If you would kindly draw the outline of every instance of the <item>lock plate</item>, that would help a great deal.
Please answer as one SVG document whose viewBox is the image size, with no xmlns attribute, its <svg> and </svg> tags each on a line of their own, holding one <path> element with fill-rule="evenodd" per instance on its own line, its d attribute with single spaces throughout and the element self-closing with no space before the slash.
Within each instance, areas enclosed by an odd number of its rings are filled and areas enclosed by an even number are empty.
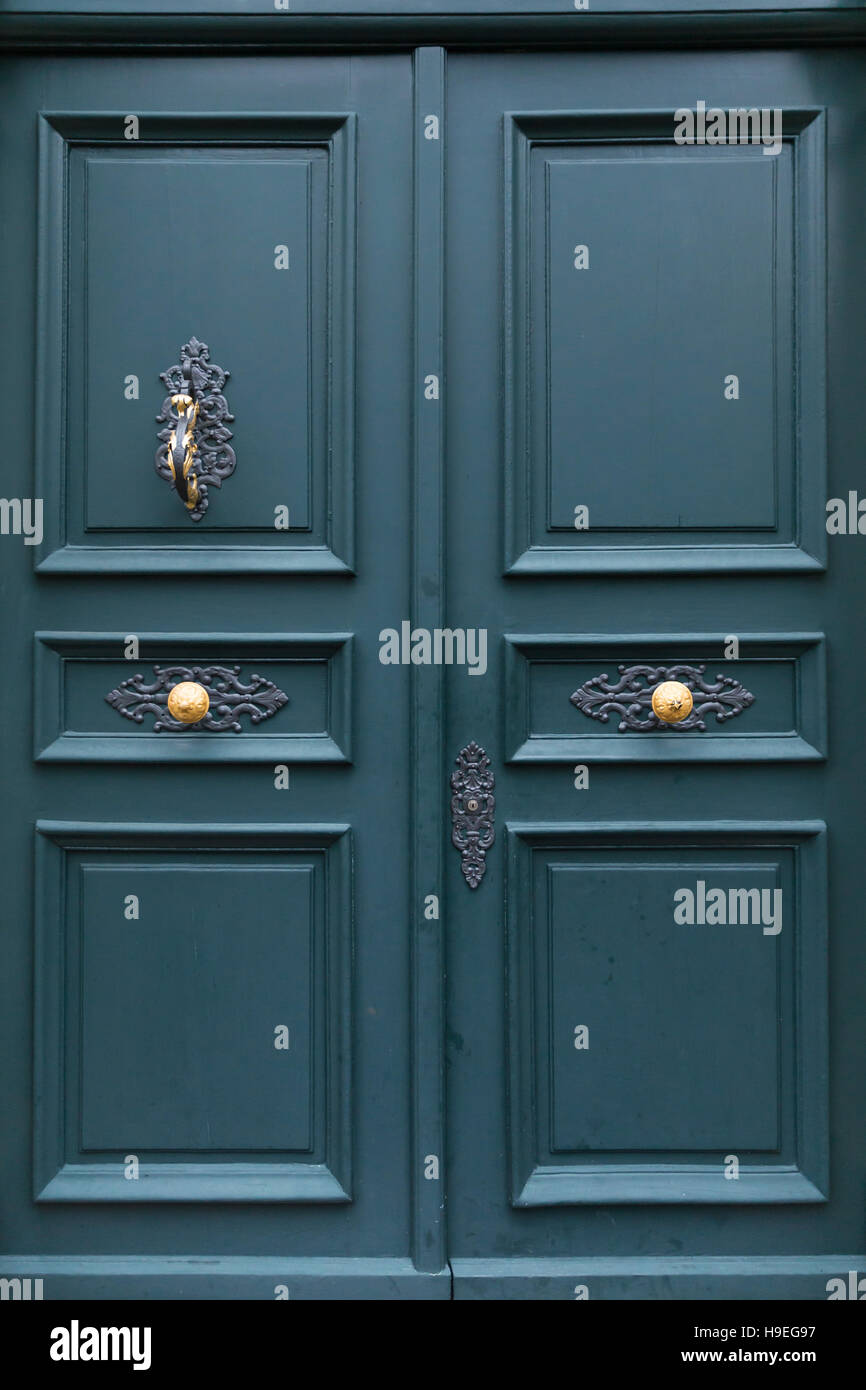
<svg viewBox="0 0 866 1390">
<path fill-rule="evenodd" d="M 486 871 L 486 853 L 495 841 L 494 819 L 495 801 L 494 793 L 495 779 L 490 767 L 490 758 L 483 749 L 473 741 L 463 748 L 455 760 L 458 769 L 451 774 L 452 844 L 461 852 L 462 872 L 470 888 L 477 889 Z"/>
</svg>

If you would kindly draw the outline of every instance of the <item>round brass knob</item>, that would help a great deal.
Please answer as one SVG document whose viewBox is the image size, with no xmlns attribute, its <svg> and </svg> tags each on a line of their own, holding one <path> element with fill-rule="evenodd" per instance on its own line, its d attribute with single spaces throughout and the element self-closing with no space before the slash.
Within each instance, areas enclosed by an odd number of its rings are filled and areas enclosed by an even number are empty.
<svg viewBox="0 0 866 1390">
<path fill-rule="evenodd" d="M 174 686 L 169 693 L 167 703 L 170 714 L 180 723 L 189 724 L 197 723 L 207 714 L 209 707 L 209 696 L 207 690 L 197 682 L 185 681 Z"/>
<path fill-rule="evenodd" d="M 687 718 L 693 707 L 693 696 L 689 688 L 679 681 L 667 681 L 658 685 L 654 690 L 652 696 L 652 709 L 657 718 L 663 722 L 673 724 L 678 723 Z"/>
</svg>

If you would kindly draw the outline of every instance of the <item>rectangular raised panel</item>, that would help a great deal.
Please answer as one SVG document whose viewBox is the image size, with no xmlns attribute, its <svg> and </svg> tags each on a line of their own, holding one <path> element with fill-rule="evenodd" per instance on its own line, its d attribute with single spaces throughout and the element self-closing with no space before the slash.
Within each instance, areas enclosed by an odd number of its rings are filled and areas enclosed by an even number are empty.
<svg viewBox="0 0 866 1390">
<path fill-rule="evenodd" d="M 675 892 L 699 879 L 725 892 L 741 887 L 771 892 L 782 885 L 782 866 L 777 863 L 640 863 L 614 852 L 583 863 L 549 865 L 547 943 L 550 977 L 548 1044 L 551 1062 L 550 1152 L 575 1151 L 775 1151 L 780 1143 L 777 1091 L 779 1048 L 777 952 L 757 927 L 685 929 L 674 922 Z M 591 1043 L 585 1057 L 573 1045 L 575 1023 L 588 1025 Z M 721 1000 L 736 1000 L 737 1014 L 750 1022 L 744 1037 Z"/>
<path fill-rule="evenodd" d="M 89 350 L 83 376 L 86 442 L 85 533 L 174 532 L 187 538 L 191 525 L 169 487 L 154 487 L 149 471 L 129 466 L 151 448 L 154 408 L 159 411 L 165 391 L 144 368 L 151 363 L 166 371 L 192 333 L 209 344 L 211 359 L 231 371 L 224 391 L 235 418 L 231 423 L 233 446 L 246 467 L 212 497 L 205 533 L 273 529 L 275 502 L 289 505 L 295 531 L 310 531 L 308 460 L 310 453 L 308 395 L 312 371 L 310 286 L 324 274 L 312 275 L 310 232 L 320 234 L 327 193 L 327 153 L 311 150 L 307 160 L 269 149 L 207 150 L 158 154 L 147 148 L 136 157 L 74 150 L 71 171 L 72 216 L 80 178 L 84 225 L 81 285 L 72 284 L 70 333 L 74 340 L 79 314 Z M 140 400 L 130 403 L 116 387 L 122 363 L 142 373 Z M 185 232 L 178 226 L 174 234 L 187 241 L 166 259 L 172 236 L 170 209 L 197 209 Z M 273 246 L 261 247 L 265 224 L 289 250 L 289 269 L 276 272 Z M 165 237 L 140 237 L 138 230 L 153 208 L 164 212 Z"/>
<path fill-rule="evenodd" d="M 699 158 L 639 157 L 636 148 L 607 146 L 587 151 L 584 159 L 545 158 L 544 168 L 547 217 L 546 255 L 549 413 L 548 471 L 550 484 L 547 530 L 573 532 L 575 503 L 588 506 L 591 532 L 774 530 L 778 522 L 774 484 L 773 284 L 766 270 L 774 261 L 774 192 L 779 169 L 753 149 L 720 159 L 712 148 Z M 728 368 L 744 383 L 739 402 L 726 401 L 722 387 Z M 589 247 L 590 269 L 575 272 L 574 237 Z M 630 207 L 641 211 L 638 223 L 625 215 Z M 696 333 L 696 325 L 713 325 L 712 333 Z"/>
<path fill-rule="evenodd" d="M 36 1198 L 41 1201 L 348 1201 L 351 906 L 349 833 L 347 826 L 101 826 L 46 823 L 37 825 L 36 1112 Z M 138 1160 L 138 1176 L 128 1176 L 130 1156 Z"/>
<path fill-rule="evenodd" d="M 81 980 L 81 1152 L 116 1149 L 120 1145 L 137 1154 L 160 1149 L 207 1153 L 225 1150 L 308 1151 L 311 1143 L 311 1007 L 313 899 L 313 866 L 201 867 L 187 861 L 176 867 L 129 863 L 113 866 L 82 864 L 79 870 Z M 272 1025 L 263 1044 L 264 1020 L 290 1025 L 288 1057 L 275 1048 Z M 138 925 L 125 925 L 122 907 L 132 894 L 139 905 Z M 159 1007 L 168 992 L 176 1008 Z"/>
<path fill-rule="evenodd" d="M 127 141 L 123 114 L 61 113 L 41 116 L 40 294 L 37 465 L 49 529 L 37 559 L 41 570 L 148 572 L 183 569 L 348 572 L 352 565 L 353 493 L 355 128 L 353 115 L 141 114 L 139 140 Z M 207 517 L 194 524 L 173 490 L 154 470 L 159 414 L 166 392 L 159 375 L 180 360 L 180 348 L 193 336 L 208 343 L 212 361 L 231 373 L 225 388 L 237 468 L 220 489 L 211 487 Z"/>
<path fill-rule="evenodd" d="M 35 758 L 48 762 L 184 762 L 349 763 L 352 701 L 351 635 L 343 633 L 313 634 L 138 634 L 139 658 L 124 659 L 129 639 L 125 634 L 42 632 L 35 636 Z M 140 675 L 143 683 L 153 682 L 155 667 L 203 668 L 213 664 L 238 670 L 238 681 L 249 684 L 254 673 L 276 685 L 289 699 L 269 717 L 254 723 L 248 710 L 238 714 L 239 730 L 153 731 L 158 714 L 144 710 L 139 724 L 108 704 L 105 697 L 127 680 Z M 211 710 L 218 707 L 218 696 L 212 696 Z"/>
<path fill-rule="evenodd" d="M 823 1201 L 827 1192 L 825 827 L 811 823 L 508 825 L 508 1043 L 511 1091 L 512 1201 L 516 1206 L 661 1202 L 738 1203 Z M 739 1164 L 737 1177 L 726 1176 L 731 1157 Z"/>
<path fill-rule="evenodd" d="M 506 743 L 509 762 L 592 763 L 603 761 L 648 762 L 794 761 L 823 759 L 826 747 L 825 651 L 823 634 L 741 634 L 738 659 L 726 660 L 724 655 L 729 639 L 723 634 L 510 635 L 506 636 Z M 752 703 L 731 718 L 719 721 L 714 711 L 704 717 L 705 729 L 620 730 L 621 713 L 596 706 L 596 713 L 608 713 L 606 721 L 574 706 L 569 697 L 589 680 L 605 675 L 607 687 L 620 680 L 620 668 L 638 664 L 672 666 L 681 663 L 703 668 L 706 682 L 715 684 L 721 677 L 733 679 L 755 697 Z"/>
<path fill-rule="evenodd" d="M 510 295 L 506 321 L 506 443 L 508 567 L 511 573 L 822 568 L 824 553 L 824 480 L 823 117 L 819 111 L 787 110 L 781 152 L 768 158 L 761 145 L 677 146 L 673 112 L 557 112 L 509 116 L 506 121 L 506 280 Z"/>
</svg>

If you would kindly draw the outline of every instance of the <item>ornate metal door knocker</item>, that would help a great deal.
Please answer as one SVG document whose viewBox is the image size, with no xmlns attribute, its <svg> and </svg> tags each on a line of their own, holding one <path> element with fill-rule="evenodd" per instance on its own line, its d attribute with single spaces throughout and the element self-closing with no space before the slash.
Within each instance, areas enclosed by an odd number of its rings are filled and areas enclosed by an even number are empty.
<svg viewBox="0 0 866 1390">
<path fill-rule="evenodd" d="M 181 361 L 159 375 L 168 392 L 156 421 L 165 427 L 158 432 L 160 444 L 155 457 L 156 472 L 174 487 L 193 521 L 201 520 L 208 508 L 208 486 L 221 487 L 223 481 L 233 473 L 236 465 L 235 453 L 229 443 L 232 435 L 225 422 L 234 420 L 222 390 L 230 373 L 211 362 L 208 345 L 193 337 L 181 347 Z"/>
</svg>

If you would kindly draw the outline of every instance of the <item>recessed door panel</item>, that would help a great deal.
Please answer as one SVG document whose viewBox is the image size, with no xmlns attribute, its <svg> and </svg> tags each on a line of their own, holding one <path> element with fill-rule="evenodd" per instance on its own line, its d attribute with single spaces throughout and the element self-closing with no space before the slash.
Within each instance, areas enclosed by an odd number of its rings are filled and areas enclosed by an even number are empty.
<svg viewBox="0 0 866 1390">
<path fill-rule="evenodd" d="M 145 453 L 152 440 L 153 406 L 161 407 L 160 388 L 149 375 L 134 432 L 127 433 L 124 395 L 112 390 L 118 362 L 157 362 L 166 371 L 191 333 L 208 343 L 213 359 L 231 371 L 225 392 L 234 413 L 233 446 L 256 470 L 256 488 L 237 488 L 230 510 L 214 499 L 207 531 L 273 529 L 273 498 L 287 499 L 298 531 L 310 530 L 308 465 L 313 297 L 318 309 L 318 343 L 321 356 L 327 283 L 327 151 L 313 148 L 218 150 L 191 147 L 171 153 L 156 148 L 119 156 L 78 148 L 71 162 L 72 218 L 84 216 L 81 301 L 88 352 L 85 378 L 87 458 L 84 531 L 172 530 L 187 535 L 188 520 L 175 504 L 169 489 L 155 490 L 144 468 L 132 474 L 123 490 L 112 486 L 117 474 L 116 440 L 122 436 L 129 451 Z M 280 244 L 287 246 L 285 271 L 276 270 Z M 325 384 L 320 362 L 316 380 L 317 398 Z M 111 342 L 111 355 L 99 351 L 99 344 Z"/>
<path fill-rule="evenodd" d="M 43 890 L 38 909 L 37 1041 L 38 1093 L 36 1196 L 38 1201 L 348 1201 L 350 1194 L 350 1070 L 351 852 L 347 827 L 216 827 L 199 830 L 40 823 L 37 863 Z"/>
<path fill-rule="evenodd" d="M 678 145 L 676 111 L 613 108 L 505 114 L 505 407 L 507 565 L 516 573 L 819 569 L 823 555 L 823 363 L 824 309 L 820 296 L 825 249 L 822 219 L 824 115 L 819 109 L 779 111 L 784 135 L 773 149 L 758 142 Z"/>
<path fill-rule="evenodd" d="M 543 280 L 549 285 L 548 326 L 550 474 L 549 529 L 573 532 L 576 478 L 594 531 L 771 531 L 776 528 L 772 266 L 785 249 L 776 247 L 776 201 L 791 202 L 791 150 L 776 164 L 762 158 L 763 148 L 726 148 L 727 159 L 717 160 L 715 150 L 680 153 L 666 146 L 599 144 L 575 160 L 567 148 L 539 151 L 548 218 Z M 575 227 L 588 250 L 588 274 L 575 268 Z M 724 379 L 732 373 L 745 384 L 741 394 L 726 400 Z M 614 380 L 628 407 L 611 410 L 610 384 Z M 781 229 L 790 242 L 790 216 Z M 644 215 L 638 222 L 631 213 L 637 205 Z"/>
<path fill-rule="evenodd" d="M 709 829 L 702 826 L 606 829 L 585 826 L 509 827 L 509 1055 L 511 1059 L 513 1200 L 517 1206 L 573 1203 L 682 1201 L 726 1203 L 815 1201 L 826 1195 L 826 1113 L 820 1088 L 826 1074 L 825 851 L 823 826 Z M 736 1155 L 738 1177 L 726 1176 L 725 1156 Z"/>
<path fill-rule="evenodd" d="M 574 763 L 578 760 L 640 762 L 821 761 L 826 745 L 825 641 L 822 634 L 643 634 L 564 634 L 506 635 L 504 653 L 507 729 L 510 761 Z M 654 685 L 668 677 L 687 679 L 693 691 L 693 711 L 688 724 L 663 726 L 653 718 L 649 698 Z"/>
<path fill-rule="evenodd" d="M 39 125 L 41 178 L 39 272 L 45 287 L 39 317 L 39 468 L 43 489 L 55 500 L 38 560 L 47 571 L 178 572 L 191 560 L 213 572 L 223 570 L 348 572 L 354 557 L 354 420 L 357 113 L 351 109 L 332 114 L 156 113 L 135 118 L 83 111 L 41 115 Z M 172 369 L 183 362 L 184 346 L 204 342 L 210 362 L 226 374 L 214 445 L 234 450 L 234 471 L 210 485 L 206 517 L 194 519 L 153 466 Z"/>
<path fill-rule="evenodd" d="M 139 655 L 132 657 L 126 637 L 119 633 L 38 633 L 35 645 L 35 755 L 40 761 L 87 762 L 127 761 L 208 763 L 289 761 L 331 763 L 350 762 L 353 695 L 350 634 L 187 634 L 134 634 Z M 203 682 L 210 698 L 205 720 L 187 727 L 176 723 L 168 709 L 168 692 L 181 681 Z"/>
</svg>

